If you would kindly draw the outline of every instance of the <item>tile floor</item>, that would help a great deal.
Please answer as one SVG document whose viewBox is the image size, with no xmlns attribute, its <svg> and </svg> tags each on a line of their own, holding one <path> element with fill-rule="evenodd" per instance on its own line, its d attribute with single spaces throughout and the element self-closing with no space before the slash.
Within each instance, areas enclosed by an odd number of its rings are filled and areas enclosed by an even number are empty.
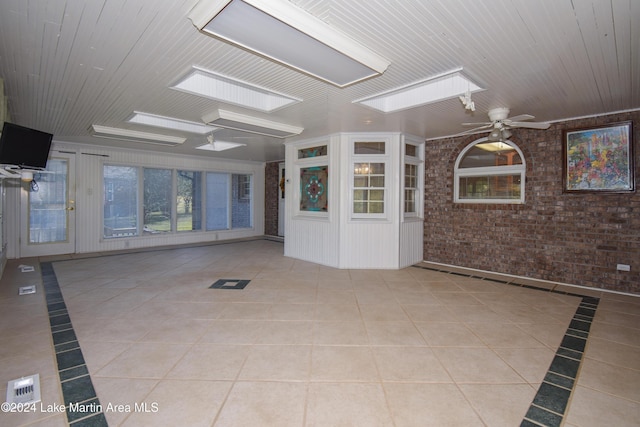
<svg viewBox="0 0 640 427">
<path fill-rule="evenodd" d="M 95 425 L 106 420 L 110 426 L 497 426 L 536 425 L 524 420 L 582 298 L 413 267 L 397 271 L 338 270 L 284 257 L 281 242 L 257 241 L 55 261 L 51 263 L 65 303 L 47 303 L 41 277 L 39 259 L 9 260 L 0 284 L 0 383 L 39 372 L 43 401 L 30 413 L 0 413 L 0 425 Z M 587 293 L 600 299 L 574 389 L 563 420 L 564 426 L 639 426 L 640 414 L 640 298 L 593 291 Z M 98 398 L 85 401 L 85 406 L 100 403 L 102 411 L 62 413 L 58 410 L 77 390 L 68 379 L 76 374 Z M 209 289 L 219 279 L 250 280 L 244 289 Z M 18 297 L 18 287 L 36 283 L 38 293 Z M 74 330 L 61 330 L 53 319 L 65 318 L 67 311 Z M 36 265 L 36 272 L 20 273 L 19 264 Z M 567 288 L 568 292 L 587 294 L 583 289 Z"/>
</svg>

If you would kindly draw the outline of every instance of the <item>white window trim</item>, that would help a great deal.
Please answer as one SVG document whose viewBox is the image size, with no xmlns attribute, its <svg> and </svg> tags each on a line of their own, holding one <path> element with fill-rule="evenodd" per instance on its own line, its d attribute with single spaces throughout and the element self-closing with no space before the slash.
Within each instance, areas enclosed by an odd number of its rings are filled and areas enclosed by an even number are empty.
<svg viewBox="0 0 640 427">
<path fill-rule="evenodd" d="M 487 141 L 486 137 L 474 141 L 464 148 L 458 156 L 455 163 L 454 170 L 454 203 L 479 204 L 524 204 L 525 200 L 525 190 L 526 162 L 522 152 L 516 144 L 511 141 L 503 141 L 508 145 L 517 151 L 522 161 L 520 165 L 469 168 L 459 169 L 459 162 L 464 158 L 467 152 L 476 145 Z M 459 197 L 459 182 L 461 177 L 488 176 L 515 175 L 520 174 L 521 184 L 520 199 L 463 199 Z"/>
<path fill-rule="evenodd" d="M 424 213 L 424 143 L 414 143 L 406 141 L 405 142 L 402 149 L 403 160 L 401 182 L 401 207 L 402 217 L 407 220 L 418 219 L 423 219 Z M 405 212 L 405 165 L 407 164 L 416 165 L 416 188 L 415 212 Z M 407 143 L 408 145 L 416 146 L 416 156 L 408 156 L 405 151 Z"/>
<path fill-rule="evenodd" d="M 348 202 L 350 219 L 355 220 L 387 220 L 389 216 L 390 193 L 389 189 L 390 171 L 390 162 L 391 158 L 390 151 L 390 139 L 387 137 L 353 137 L 349 139 L 349 151 L 350 155 L 349 164 L 349 172 L 348 176 L 349 182 L 349 189 Z M 385 171 L 384 178 L 384 184 L 383 213 L 353 213 L 354 203 L 354 192 L 356 188 L 354 185 L 354 165 L 357 163 L 380 163 L 384 164 Z M 355 142 L 384 142 L 385 146 L 385 154 L 355 154 Z"/>
</svg>

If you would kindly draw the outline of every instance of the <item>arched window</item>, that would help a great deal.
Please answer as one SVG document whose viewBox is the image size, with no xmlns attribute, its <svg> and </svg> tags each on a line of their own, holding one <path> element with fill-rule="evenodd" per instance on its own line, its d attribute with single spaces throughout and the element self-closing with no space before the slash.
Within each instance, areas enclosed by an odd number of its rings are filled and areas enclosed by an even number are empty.
<svg viewBox="0 0 640 427">
<path fill-rule="evenodd" d="M 456 160 L 454 172 L 454 203 L 502 203 L 519 204 L 524 203 L 525 163 L 521 150 L 511 141 L 490 142 L 484 137 L 473 142 L 462 151 Z"/>
</svg>

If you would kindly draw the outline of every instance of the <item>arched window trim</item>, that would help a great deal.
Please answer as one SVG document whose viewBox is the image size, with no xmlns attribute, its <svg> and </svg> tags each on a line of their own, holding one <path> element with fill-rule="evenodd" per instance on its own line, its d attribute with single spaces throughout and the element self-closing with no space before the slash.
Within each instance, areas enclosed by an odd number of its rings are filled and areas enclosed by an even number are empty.
<svg viewBox="0 0 640 427">
<path fill-rule="evenodd" d="M 503 142 L 516 150 L 523 164 L 517 165 L 493 166 L 489 167 L 459 168 L 460 163 L 470 149 L 477 145 L 488 141 L 488 138 L 484 137 L 472 142 L 461 151 L 456 160 L 454 168 L 454 203 L 496 204 L 524 204 L 525 198 L 525 181 L 526 161 L 522 152 L 518 146 L 513 142 L 509 140 Z M 488 176 L 515 175 L 520 174 L 520 199 L 492 199 L 488 198 L 468 199 L 461 199 L 459 191 L 460 177 L 481 176 Z"/>
</svg>

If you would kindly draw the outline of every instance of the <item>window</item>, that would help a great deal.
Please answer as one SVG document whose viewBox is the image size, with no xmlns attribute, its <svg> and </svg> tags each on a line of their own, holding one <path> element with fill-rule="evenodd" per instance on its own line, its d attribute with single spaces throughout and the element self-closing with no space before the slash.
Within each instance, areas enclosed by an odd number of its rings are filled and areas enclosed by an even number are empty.
<svg viewBox="0 0 640 427">
<path fill-rule="evenodd" d="M 352 218 L 384 218 L 386 213 L 385 207 L 387 194 L 386 189 L 386 175 L 389 157 L 386 153 L 386 141 L 379 141 L 353 141 L 352 150 L 352 178 L 351 182 Z"/>
<path fill-rule="evenodd" d="M 172 181 L 172 171 L 167 169 L 159 169 L 143 168 L 144 179 L 143 202 L 144 217 L 143 232 L 146 234 L 152 234 L 164 232 L 170 232 L 172 229 L 171 219 Z"/>
<path fill-rule="evenodd" d="M 424 165 L 423 161 L 424 153 L 424 142 L 415 140 L 411 140 L 411 142 L 405 142 L 404 147 L 404 159 L 403 163 L 404 167 L 403 194 L 403 212 L 405 218 L 421 218 L 423 215 L 423 201 Z"/>
<path fill-rule="evenodd" d="M 104 208 L 103 234 L 105 238 L 134 236 L 138 235 L 138 168 L 122 166 L 113 166 L 105 165 L 103 170 L 104 176 L 105 195 Z"/>
<path fill-rule="evenodd" d="M 251 175 L 245 174 L 234 174 L 232 177 L 232 200 L 231 207 L 232 211 L 231 215 L 232 221 L 231 228 L 248 228 L 252 226 L 251 215 L 252 210 L 251 207 L 252 194 L 251 187 Z"/>
<path fill-rule="evenodd" d="M 223 230 L 229 228 L 229 186 L 229 175 L 225 173 L 216 173 L 208 172 L 206 175 L 206 192 L 207 197 L 206 208 L 206 230 Z"/>
<path fill-rule="evenodd" d="M 405 183 L 404 197 L 404 213 L 416 213 L 416 204 L 417 182 L 417 176 L 418 166 L 414 164 L 408 164 L 408 162 L 405 166 L 405 175 L 404 179 Z"/>
<path fill-rule="evenodd" d="M 184 171 L 179 170 L 177 173 L 177 196 L 176 201 L 177 223 L 177 231 L 190 231 L 202 229 L 202 172 Z"/>
<path fill-rule="evenodd" d="M 253 205 L 252 175 L 211 172 L 105 165 L 103 169 L 104 178 L 104 238 L 113 238 L 176 232 L 225 230 L 252 227 Z"/>
<path fill-rule="evenodd" d="M 520 150 L 512 141 L 500 142 L 490 142 L 483 138 L 472 143 L 461 152 L 456 162 L 454 173 L 454 194 L 455 202 L 464 203 L 524 203 L 525 164 Z"/>
<path fill-rule="evenodd" d="M 379 214 L 384 213 L 385 175 L 385 163 L 380 163 L 367 162 L 363 163 L 354 163 L 353 200 L 353 212 L 370 214 L 373 213 Z"/>
</svg>

